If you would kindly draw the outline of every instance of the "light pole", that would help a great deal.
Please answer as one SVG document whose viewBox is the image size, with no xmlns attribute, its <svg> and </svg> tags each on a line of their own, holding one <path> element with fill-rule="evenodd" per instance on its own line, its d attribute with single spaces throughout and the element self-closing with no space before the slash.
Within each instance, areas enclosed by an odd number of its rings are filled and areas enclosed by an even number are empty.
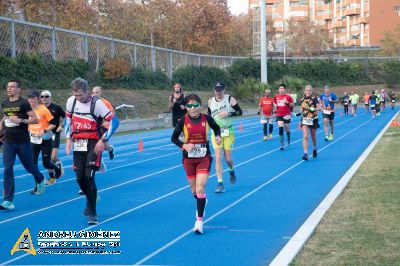
<svg viewBox="0 0 400 266">
<path fill-rule="evenodd" d="M 260 56 L 261 58 L 261 83 L 265 83 L 266 84 L 268 83 L 267 72 L 267 42 L 266 21 L 266 0 L 260 0 L 260 9 L 261 27 L 260 31 L 261 37 L 261 52 Z"/>
</svg>

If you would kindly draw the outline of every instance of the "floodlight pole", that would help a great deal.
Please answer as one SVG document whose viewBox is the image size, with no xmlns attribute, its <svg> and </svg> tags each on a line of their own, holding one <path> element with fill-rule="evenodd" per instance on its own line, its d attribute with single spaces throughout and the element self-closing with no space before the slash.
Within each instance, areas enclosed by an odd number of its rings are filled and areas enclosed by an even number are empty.
<svg viewBox="0 0 400 266">
<path fill-rule="evenodd" d="M 260 30 L 261 38 L 260 37 L 261 43 L 261 55 L 260 53 L 261 61 L 261 83 L 265 83 L 266 84 L 268 83 L 267 74 L 267 42 L 266 21 L 266 0 L 260 0 L 260 10 L 261 26 Z"/>
</svg>

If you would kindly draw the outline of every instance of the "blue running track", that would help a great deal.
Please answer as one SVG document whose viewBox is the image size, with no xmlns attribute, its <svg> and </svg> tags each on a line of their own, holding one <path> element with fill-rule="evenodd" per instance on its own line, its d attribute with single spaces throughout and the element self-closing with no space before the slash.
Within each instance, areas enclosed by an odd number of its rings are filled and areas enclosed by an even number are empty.
<svg viewBox="0 0 400 266">
<path fill-rule="evenodd" d="M 214 163 L 207 189 L 208 204 L 206 210 L 204 234 L 199 236 L 191 232 L 195 219 L 195 202 L 188 187 L 181 161 L 181 151 L 170 142 L 171 129 L 118 136 L 111 140 L 116 152 L 115 160 L 110 161 L 104 152 L 107 171 L 96 176 L 101 200 L 98 205 L 99 225 L 89 228 L 82 212 L 86 203 L 84 197 L 78 195 L 78 186 L 71 168 L 71 156 L 65 156 L 64 145 L 60 150 L 60 156 L 65 168 L 65 175 L 54 185 L 47 187 L 45 195 L 40 196 L 30 195 L 34 185 L 33 177 L 26 173 L 18 160 L 15 169 L 16 182 L 15 210 L 0 212 L 0 264 L 127 264 L 196 265 L 265 265 L 273 259 L 370 143 L 392 118 L 396 111 L 387 110 L 374 120 L 362 110 L 358 116 L 335 117 L 335 140 L 325 143 L 322 123 L 317 135 L 319 152 L 318 158 L 305 162 L 301 160 L 303 153 L 301 132 L 297 129 L 298 118 L 292 124 L 292 144 L 283 151 L 279 151 L 279 139 L 275 124 L 273 140 L 262 141 L 262 129 L 257 117 L 235 119 L 235 147 L 233 154 L 238 179 L 236 185 L 230 185 L 226 164 L 224 173 L 226 192 L 222 194 L 214 193 L 216 183 Z M 120 255 L 33 255 L 20 251 L 10 256 L 11 250 L 25 228 L 30 230 L 34 246 L 38 250 L 38 231 L 63 230 L 75 231 L 86 230 L 117 230 L 121 231 Z M 144 144 L 144 152 L 137 152 L 138 143 L 141 138 Z M 240 122 L 243 126 L 243 132 L 238 130 Z M 1 159 L 0 166 L 2 173 L 3 167 Z"/>
</svg>

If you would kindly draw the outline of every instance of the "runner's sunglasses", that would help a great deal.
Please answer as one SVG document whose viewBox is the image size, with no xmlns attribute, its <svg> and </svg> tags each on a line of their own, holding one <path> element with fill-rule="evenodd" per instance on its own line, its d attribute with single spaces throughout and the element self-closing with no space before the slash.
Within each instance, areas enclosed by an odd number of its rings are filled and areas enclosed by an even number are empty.
<svg viewBox="0 0 400 266">
<path fill-rule="evenodd" d="M 200 104 L 199 103 L 195 103 L 193 104 L 186 104 L 186 107 L 190 109 L 195 108 L 201 107 L 200 106 Z"/>
</svg>

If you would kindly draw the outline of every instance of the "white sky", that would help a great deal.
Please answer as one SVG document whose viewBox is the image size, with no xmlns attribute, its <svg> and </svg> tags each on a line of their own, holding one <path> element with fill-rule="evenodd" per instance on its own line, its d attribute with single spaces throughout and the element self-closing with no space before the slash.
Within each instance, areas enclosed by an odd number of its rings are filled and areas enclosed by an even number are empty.
<svg viewBox="0 0 400 266">
<path fill-rule="evenodd" d="M 243 13 L 247 13 L 248 4 L 248 0 L 228 0 L 228 6 L 230 9 L 232 13 L 232 14 L 237 15 Z"/>
</svg>

